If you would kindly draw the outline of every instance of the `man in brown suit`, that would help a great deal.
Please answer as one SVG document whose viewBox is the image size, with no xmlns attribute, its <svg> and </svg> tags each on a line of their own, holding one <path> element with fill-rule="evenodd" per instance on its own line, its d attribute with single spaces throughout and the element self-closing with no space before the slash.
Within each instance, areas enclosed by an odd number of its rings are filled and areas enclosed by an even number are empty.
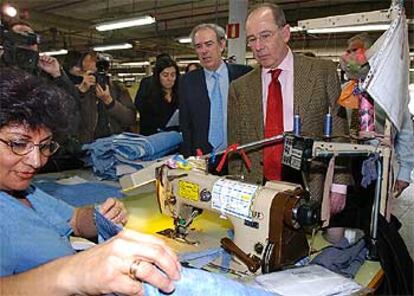
<svg viewBox="0 0 414 296">
<path fill-rule="evenodd" d="M 246 23 L 247 42 L 260 66 L 244 76 L 232 82 L 230 89 L 228 105 L 228 144 L 236 143 L 244 144 L 265 138 L 265 132 L 267 97 L 270 90 L 269 85 L 272 79 L 270 71 L 277 68 L 282 70 L 279 79 L 283 104 L 283 124 L 284 131 L 291 131 L 293 127 L 293 119 L 294 113 L 299 113 L 302 121 L 302 133 L 306 135 L 322 136 L 324 116 L 330 107 L 333 118 L 333 130 L 335 135 L 344 135 L 347 131 L 346 119 L 337 117 L 339 106 L 335 103 L 340 93 L 340 84 L 335 65 L 331 62 L 292 53 L 287 44 L 290 38 L 290 29 L 286 22 L 284 14 L 281 8 L 272 4 L 262 4 L 249 13 Z M 249 175 L 242 161 L 235 156 L 229 163 L 230 174 L 244 174 L 249 182 L 260 183 L 269 178 L 264 177 L 263 149 L 255 149 L 247 153 L 252 162 L 252 167 Z M 323 184 L 326 168 L 322 165 L 313 164 L 309 180 L 311 196 L 318 199 L 322 196 Z M 331 189 L 331 198 L 344 200 L 346 192 L 346 184 L 350 181 L 349 176 L 344 168 L 340 169 L 335 168 L 334 184 Z"/>
</svg>

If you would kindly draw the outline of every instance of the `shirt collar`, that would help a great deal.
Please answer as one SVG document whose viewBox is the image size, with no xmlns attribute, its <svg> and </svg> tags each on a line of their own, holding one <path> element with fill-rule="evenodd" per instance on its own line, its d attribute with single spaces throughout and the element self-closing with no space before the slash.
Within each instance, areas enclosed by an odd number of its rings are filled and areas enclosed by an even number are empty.
<svg viewBox="0 0 414 296">
<path fill-rule="evenodd" d="M 278 66 L 277 69 L 281 69 L 283 72 L 287 72 L 292 71 L 293 73 L 293 54 L 290 48 L 289 49 L 285 57 L 282 61 Z M 268 74 L 270 75 L 269 71 L 273 69 L 269 68 L 266 68 L 262 67 L 262 75 L 264 74 Z"/>
<path fill-rule="evenodd" d="M 226 66 L 223 60 L 221 60 L 221 63 L 219 67 L 215 71 L 211 71 L 204 68 L 204 71 L 207 78 L 208 79 L 212 78 L 213 73 L 216 72 L 221 76 L 223 76 L 224 71 Z"/>
</svg>

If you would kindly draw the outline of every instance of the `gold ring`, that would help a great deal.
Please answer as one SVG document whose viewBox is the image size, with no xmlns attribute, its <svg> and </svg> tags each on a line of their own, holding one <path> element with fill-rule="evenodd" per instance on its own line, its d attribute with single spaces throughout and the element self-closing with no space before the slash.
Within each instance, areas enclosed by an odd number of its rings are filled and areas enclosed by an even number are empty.
<svg viewBox="0 0 414 296">
<path fill-rule="evenodd" d="M 138 272 L 139 265 L 140 265 L 142 261 L 138 259 L 135 259 L 131 264 L 129 270 L 129 274 L 130 278 L 134 279 L 135 280 L 140 281 L 136 276 L 137 270 Z"/>
</svg>

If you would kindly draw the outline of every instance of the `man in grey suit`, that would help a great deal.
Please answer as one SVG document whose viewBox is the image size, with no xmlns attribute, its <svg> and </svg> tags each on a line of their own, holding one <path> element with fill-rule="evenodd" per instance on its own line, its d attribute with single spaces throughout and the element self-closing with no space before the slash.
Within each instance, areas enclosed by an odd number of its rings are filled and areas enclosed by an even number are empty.
<svg viewBox="0 0 414 296">
<path fill-rule="evenodd" d="M 335 135 L 343 135 L 347 133 L 346 119 L 338 116 L 339 106 L 335 103 L 340 93 L 340 84 L 336 71 L 335 65 L 331 62 L 292 53 L 287 44 L 290 38 L 290 27 L 286 23 L 285 17 L 282 9 L 276 5 L 270 4 L 262 4 L 250 12 L 246 21 L 247 42 L 260 66 L 241 78 L 233 81 L 230 87 L 228 106 L 228 144 L 236 143 L 243 144 L 266 138 L 266 118 L 275 115 L 268 112 L 268 96 L 271 91 L 270 86 L 275 78 L 271 75 L 270 70 L 276 70 L 280 73 L 278 77 L 281 100 L 282 131 L 292 131 L 294 113 L 298 113 L 302 120 L 302 133 L 306 135 L 322 136 L 324 116 L 330 108 L 333 118 L 333 130 Z M 236 156 L 229 161 L 229 169 L 231 174 L 243 174 L 250 182 L 259 183 L 273 178 L 266 175 L 265 149 L 248 150 L 248 155 L 253 163 L 249 174 L 245 168 L 241 159 Z M 331 188 L 330 195 L 332 200 L 345 200 L 346 190 L 346 185 L 351 179 L 346 167 L 335 168 L 334 183 Z M 324 174 L 326 168 L 322 165 L 313 165 L 309 180 L 311 196 L 319 200 L 322 195 Z M 273 159 L 281 158 L 280 154 L 271 154 Z"/>
<path fill-rule="evenodd" d="M 183 135 L 183 142 L 181 150 L 184 156 L 196 155 L 196 151 L 199 150 L 204 154 L 223 149 L 227 147 L 227 101 L 229 85 L 231 81 L 241 76 L 251 70 L 251 67 L 243 65 L 225 63 L 222 57 L 226 44 L 226 37 L 224 29 L 215 24 L 200 24 L 193 29 L 191 35 L 192 42 L 201 64 L 202 68 L 186 73 L 182 78 L 179 85 L 180 119 L 180 129 Z"/>
</svg>

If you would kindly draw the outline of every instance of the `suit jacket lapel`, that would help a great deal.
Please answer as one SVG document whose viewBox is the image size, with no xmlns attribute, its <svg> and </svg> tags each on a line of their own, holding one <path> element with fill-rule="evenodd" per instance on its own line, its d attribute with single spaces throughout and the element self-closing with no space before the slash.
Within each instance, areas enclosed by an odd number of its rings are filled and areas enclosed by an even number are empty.
<svg viewBox="0 0 414 296">
<path fill-rule="evenodd" d="M 229 83 L 230 84 L 232 80 L 234 80 L 233 76 L 234 77 L 233 69 L 230 64 L 226 63 L 225 62 L 228 71 L 228 75 Z"/>
<path fill-rule="evenodd" d="M 200 102 L 201 106 L 199 107 L 206 107 L 206 110 L 210 110 L 210 98 L 209 100 L 207 85 L 206 80 L 205 73 L 203 69 L 200 69 L 200 73 L 199 74 L 200 76 L 198 80 L 196 80 L 200 82 L 200 88 L 199 86 L 200 94 Z"/>
</svg>

